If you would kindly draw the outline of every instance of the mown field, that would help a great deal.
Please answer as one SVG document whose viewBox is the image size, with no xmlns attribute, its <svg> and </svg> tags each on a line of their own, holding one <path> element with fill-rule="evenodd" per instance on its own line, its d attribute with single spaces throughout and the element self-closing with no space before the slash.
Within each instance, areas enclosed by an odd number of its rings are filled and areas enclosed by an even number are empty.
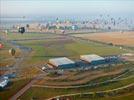
<svg viewBox="0 0 134 100">
<path fill-rule="evenodd" d="M 17 40 L 16 42 L 22 45 L 26 46 L 31 47 L 33 51 L 31 55 L 32 59 L 31 62 L 34 61 L 46 60 L 46 61 L 51 58 L 60 57 L 66 56 L 67 57 L 74 59 L 79 59 L 79 56 L 83 54 L 90 54 L 107 55 L 114 55 L 123 53 L 127 52 L 127 51 L 119 49 L 119 48 L 101 44 L 90 42 L 87 43 L 73 39 L 70 38 L 66 36 L 64 36 L 53 34 L 44 34 L 30 33 L 26 33 L 22 35 L 17 33 L 15 34 L 9 34 L 8 37 L 9 40 Z"/>
<path fill-rule="evenodd" d="M 76 59 L 74 58 L 77 58 L 78 59 L 80 55 L 85 54 L 90 54 L 107 55 L 114 55 L 123 53 L 126 52 L 117 48 L 107 47 L 106 45 L 106 47 L 101 45 L 90 43 L 92 44 L 88 44 L 77 42 L 61 44 L 60 43 L 56 45 L 45 46 L 48 42 L 50 42 L 50 40 L 48 41 L 46 40 L 42 40 L 40 41 L 41 40 L 37 41 L 23 42 L 17 42 L 23 45 L 31 47 L 33 50 L 32 60 L 48 60 L 49 58 L 62 57 L 66 56 L 67 57 Z M 52 39 L 51 41 L 53 41 Z"/>
</svg>

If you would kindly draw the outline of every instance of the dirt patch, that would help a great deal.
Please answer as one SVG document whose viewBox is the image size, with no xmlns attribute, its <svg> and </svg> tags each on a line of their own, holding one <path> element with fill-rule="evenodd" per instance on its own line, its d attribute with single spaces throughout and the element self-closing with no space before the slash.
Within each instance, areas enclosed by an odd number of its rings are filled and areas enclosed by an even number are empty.
<svg viewBox="0 0 134 100">
<path fill-rule="evenodd" d="M 74 42 L 72 39 L 64 38 L 58 38 L 60 39 L 51 40 L 44 44 L 45 47 L 48 47 L 57 45 L 61 45 L 68 44 Z"/>
</svg>

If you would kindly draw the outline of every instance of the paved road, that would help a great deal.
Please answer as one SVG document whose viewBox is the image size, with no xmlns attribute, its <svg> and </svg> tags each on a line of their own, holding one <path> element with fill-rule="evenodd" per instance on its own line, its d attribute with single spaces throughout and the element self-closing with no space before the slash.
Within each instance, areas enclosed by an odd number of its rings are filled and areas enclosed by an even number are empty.
<svg viewBox="0 0 134 100">
<path fill-rule="evenodd" d="M 38 80 L 34 79 L 32 80 L 25 86 L 13 96 L 8 100 L 17 100 L 18 96 L 19 97 L 32 86 L 32 85 Z"/>
</svg>

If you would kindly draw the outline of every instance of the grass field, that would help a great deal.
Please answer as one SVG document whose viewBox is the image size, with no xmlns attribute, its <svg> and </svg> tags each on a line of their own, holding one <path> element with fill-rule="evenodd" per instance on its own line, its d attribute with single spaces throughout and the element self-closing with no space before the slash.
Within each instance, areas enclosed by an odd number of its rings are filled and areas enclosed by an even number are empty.
<svg viewBox="0 0 134 100">
<path fill-rule="evenodd" d="M 33 53 L 34 55 L 32 57 L 33 60 L 48 60 L 50 58 L 59 57 L 66 56 L 70 58 L 76 58 L 78 59 L 80 55 L 85 54 L 91 54 L 93 53 L 101 55 L 111 55 L 120 54 L 124 52 L 126 52 L 117 48 L 107 47 L 105 47 L 101 45 L 90 43 L 92 44 L 86 44 L 78 42 L 68 43 L 61 45 L 63 44 L 48 46 L 50 47 L 44 46 L 50 41 L 45 40 L 43 41 L 38 41 L 22 42 L 17 42 L 19 43 L 30 47 L 34 50 Z"/>
<path fill-rule="evenodd" d="M 110 97 L 106 97 L 100 98 L 101 97 L 97 98 L 98 97 L 94 98 L 90 98 L 90 100 L 133 100 L 134 96 L 134 92 L 130 92 L 132 93 L 127 93 L 122 95 Z M 76 99 L 74 98 L 73 100 L 89 100 L 89 98 L 88 97 L 82 98 L 84 97 L 77 97 Z"/>
<path fill-rule="evenodd" d="M 47 60 L 50 58 L 66 56 L 73 59 L 79 59 L 79 56 L 83 54 L 90 54 L 94 53 L 100 55 L 111 55 L 120 54 L 126 52 L 125 50 L 122 50 L 116 47 L 113 47 L 101 44 L 90 42 L 91 43 L 86 43 L 81 41 L 73 40 L 65 36 L 58 35 L 54 34 L 44 34 L 30 33 L 26 33 L 22 35 L 18 34 L 12 35 L 10 34 L 8 37 L 8 39 L 13 40 L 18 40 L 17 43 L 30 47 L 34 50 L 33 51 L 31 55 L 32 57 L 32 61 Z M 39 39 L 37 40 L 32 40 L 33 39 Z M 27 40 L 23 40 L 23 39 L 27 39 Z M 29 38 L 30 40 L 28 40 Z"/>
<path fill-rule="evenodd" d="M 134 98 L 134 92 L 130 93 L 123 95 L 113 97 L 107 98 L 103 98 L 100 100 L 133 100 Z M 82 100 L 82 99 L 81 98 L 81 100 Z M 85 100 L 85 99 L 84 98 L 84 100 Z"/>
<path fill-rule="evenodd" d="M 7 44 L 4 40 L 4 42 L 0 40 L 0 44 L 1 43 L 5 46 L 1 49 L 0 50 L 0 67 L 3 67 L 8 65 L 9 66 L 13 65 L 15 62 L 15 58 L 10 54 L 9 53 L 9 49 L 14 48 L 13 46 L 8 43 Z M 15 48 L 16 50 L 16 52 L 15 57 L 19 57 L 20 53 L 21 53 L 20 50 Z"/>
<path fill-rule="evenodd" d="M 53 34 L 49 33 L 51 34 L 46 34 L 32 33 L 26 33 L 22 34 L 18 33 L 10 33 L 12 32 L 8 33 L 7 38 L 9 40 L 17 40 L 30 39 L 41 38 L 45 38 L 53 36 Z M 2 34 L 2 33 L 1 32 L 1 34 Z"/>
<path fill-rule="evenodd" d="M 87 92 L 96 91 L 107 90 L 116 88 L 121 87 L 134 82 L 134 78 L 130 78 L 132 79 L 129 79 L 113 83 L 112 83 L 105 85 L 89 88 L 87 87 L 83 88 L 71 89 L 56 89 L 44 88 L 40 87 L 42 88 L 34 87 L 30 88 L 27 92 L 24 93 L 24 95 L 22 95 L 21 99 L 29 100 L 34 97 L 40 99 L 44 100 L 51 97 L 59 95 L 67 94 L 76 93 L 80 93 Z"/>
</svg>

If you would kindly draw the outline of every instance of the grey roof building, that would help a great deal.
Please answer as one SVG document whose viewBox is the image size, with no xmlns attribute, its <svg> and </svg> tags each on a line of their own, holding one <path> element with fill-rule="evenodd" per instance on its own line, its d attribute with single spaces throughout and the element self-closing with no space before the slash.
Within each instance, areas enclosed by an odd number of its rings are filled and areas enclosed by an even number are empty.
<svg viewBox="0 0 134 100">
<path fill-rule="evenodd" d="M 61 58 L 57 58 L 49 59 L 49 64 L 53 65 L 55 68 L 71 68 L 75 66 L 75 62 L 65 57 L 59 57 Z"/>
<path fill-rule="evenodd" d="M 106 59 L 102 57 L 95 54 L 91 54 L 89 55 L 81 55 L 80 58 L 82 60 L 89 63 L 94 64 L 98 64 L 96 63 L 100 64 L 98 63 L 103 63 L 105 60 Z"/>
</svg>

